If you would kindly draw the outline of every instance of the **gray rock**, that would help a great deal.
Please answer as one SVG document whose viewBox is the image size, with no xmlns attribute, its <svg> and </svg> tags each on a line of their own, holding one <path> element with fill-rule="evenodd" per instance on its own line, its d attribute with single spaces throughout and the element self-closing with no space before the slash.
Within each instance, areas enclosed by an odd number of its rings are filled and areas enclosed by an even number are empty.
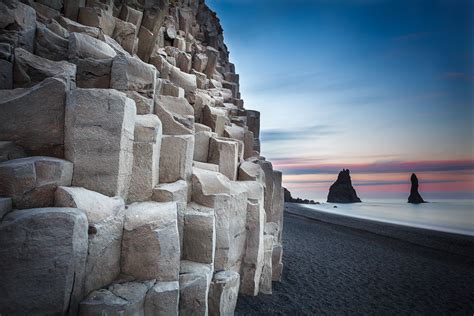
<svg viewBox="0 0 474 316">
<path fill-rule="evenodd" d="M 68 55 L 69 59 L 82 58 L 104 59 L 108 59 L 113 58 L 117 55 L 115 51 L 109 45 L 104 42 L 99 40 L 84 33 L 80 33 L 72 32 L 69 37 L 69 44 Z"/>
<path fill-rule="evenodd" d="M 14 142 L 8 141 L 0 141 L 0 162 L 26 157 L 26 155 L 22 147 L 16 145 Z"/>
<path fill-rule="evenodd" d="M 111 198 L 96 192 L 77 187 L 60 187 L 56 190 L 55 197 L 55 206 L 60 207 L 70 207 L 77 208 L 86 214 L 89 223 L 88 246 L 88 252 L 86 264 L 86 269 L 84 293 L 87 294 L 93 291 L 111 283 L 120 273 L 121 244 L 123 231 L 124 203 L 121 198 Z"/>
<path fill-rule="evenodd" d="M 55 61 L 59 61 L 64 60 L 68 58 L 68 52 L 69 40 L 57 34 L 39 22 L 36 30 L 35 43 L 35 54 L 42 57 Z"/>
<path fill-rule="evenodd" d="M 210 285 L 209 296 L 209 315 L 215 315 L 230 316 L 234 315 L 234 311 L 236 306 L 239 290 L 240 275 L 236 272 L 232 271 L 220 271 L 215 274 Z"/>
<path fill-rule="evenodd" d="M 30 88 L 10 90 L 0 90 L 0 116 L 2 119 L 2 124 L 0 124 L 0 139 L 6 141 L 15 141 L 17 145 L 22 147 L 28 155 L 44 155 L 58 157 L 63 157 L 64 129 L 64 118 L 65 96 L 67 86 L 62 80 L 54 78 L 49 78 Z"/>
<path fill-rule="evenodd" d="M 194 122 L 194 111 L 193 109 L 185 98 L 180 98 L 162 95 L 155 98 L 155 112 L 163 123 L 163 133 L 166 135 L 176 135 L 193 134 Z"/>
<path fill-rule="evenodd" d="M 162 139 L 162 144 L 160 160 L 160 183 L 172 183 L 181 180 L 190 181 L 192 173 L 192 166 L 194 146 L 194 139 L 193 135 L 164 135 Z"/>
<path fill-rule="evenodd" d="M 216 235 L 216 230 L 214 214 L 214 210 L 194 203 L 189 203 L 184 213 L 183 249 L 183 259 L 200 263 L 213 264 L 215 255 Z"/>
<path fill-rule="evenodd" d="M 173 183 L 167 183 L 159 184 L 153 189 L 153 193 L 152 200 L 158 202 L 174 202 L 172 201 L 186 203 L 189 199 L 188 194 L 189 196 L 189 190 L 188 183 L 183 180 L 179 180 Z"/>
<path fill-rule="evenodd" d="M 10 62 L 2 59 L 0 59 L 0 89 L 13 89 L 13 63 Z"/>
<path fill-rule="evenodd" d="M 219 171 L 226 176 L 231 180 L 237 180 L 238 154 L 238 143 L 232 139 L 228 139 L 212 137 L 209 144 L 209 156 L 208 161 L 215 164 L 219 165 Z"/>
<path fill-rule="evenodd" d="M 209 288 L 213 272 L 211 265 L 202 264 L 189 261 L 181 261 L 180 268 L 180 277 L 179 275 L 180 291 L 179 315 L 208 315 L 208 300 Z"/>
<path fill-rule="evenodd" d="M 0 169 L 0 196 L 11 197 L 15 208 L 20 209 L 54 206 L 54 193 L 57 186 L 67 186 L 71 185 L 73 166 L 71 162 L 60 159 L 49 157 L 29 157 L 0 162 Z"/>
<path fill-rule="evenodd" d="M 77 65 L 77 70 L 76 83 L 77 87 L 82 88 L 95 88 L 108 89 L 110 85 L 110 80 L 112 63 L 113 59 L 107 59 L 81 58 L 71 59 L 70 61 Z"/>
<path fill-rule="evenodd" d="M 151 65 L 145 63 L 136 57 L 130 57 L 122 55 L 118 55 L 113 59 L 111 78 L 110 87 L 114 89 L 125 91 L 136 91 L 148 97 L 153 98 L 155 89 L 156 79 L 156 68 Z"/>
<path fill-rule="evenodd" d="M 10 1 L 2 1 L 0 4 L 0 42 L 6 42 L 11 44 L 15 47 L 20 47 L 30 52 L 33 52 L 35 32 L 36 30 L 36 11 L 31 7 L 16 0 L 12 0 Z"/>
<path fill-rule="evenodd" d="M 65 147 L 65 157 L 74 163 L 73 185 L 83 187 L 110 196 L 120 196 L 126 200 L 130 183 L 133 164 L 133 145 L 136 110 L 133 100 L 129 99 L 122 93 L 115 90 L 91 89 L 75 89 L 68 94 L 66 110 Z"/>
<path fill-rule="evenodd" d="M 0 281 L 0 313 L 7 315 L 36 315 L 43 314 L 56 315 L 75 314 L 80 300 L 83 294 L 82 288 L 87 251 L 87 220 L 85 215 L 76 209 L 64 208 L 44 208 L 12 211 L 4 218 L 0 225 Z"/>
<path fill-rule="evenodd" d="M 157 282 L 148 292 L 146 296 L 145 303 L 145 315 L 164 316 L 177 316 L 179 309 L 179 282 L 175 281 L 176 282 Z"/>
<path fill-rule="evenodd" d="M 259 289 L 261 294 L 272 294 L 272 276 L 273 272 L 272 267 L 272 262 L 273 240 L 274 242 L 273 236 L 269 235 L 264 235 L 264 256 L 263 261 L 264 263 L 262 271 L 262 276 L 261 276 Z"/>
<path fill-rule="evenodd" d="M 123 47 L 128 53 L 133 54 L 135 53 L 135 44 L 137 32 L 136 27 L 133 23 L 130 23 L 117 18 L 115 20 L 115 27 L 112 36 L 113 39 Z"/>
<path fill-rule="evenodd" d="M 78 22 L 85 25 L 93 27 L 97 27 L 99 29 L 107 35 L 112 36 L 115 26 L 115 18 L 109 13 L 107 11 L 100 8 L 88 7 L 80 7 L 79 9 Z"/>
<path fill-rule="evenodd" d="M 151 114 L 155 113 L 154 112 L 154 100 L 151 98 L 146 97 L 135 91 L 125 91 L 126 95 L 130 98 L 134 100 L 136 105 L 138 115 Z"/>
<path fill-rule="evenodd" d="M 0 197 L 0 220 L 8 213 L 12 210 L 12 199 L 10 198 L 6 198 Z"/>
<path fill-rule="evenodd" d="M 74 32 L 80 33 L 84 33 L 92 37 L 97 38 L 99 37 L 100 31 L 98 28 L 84 25 L 72 20 L 67 18 L 68 17 L 60 17 L 59 19 L 59 23 L 69 32 L 73 33 Z"/>
</svg>

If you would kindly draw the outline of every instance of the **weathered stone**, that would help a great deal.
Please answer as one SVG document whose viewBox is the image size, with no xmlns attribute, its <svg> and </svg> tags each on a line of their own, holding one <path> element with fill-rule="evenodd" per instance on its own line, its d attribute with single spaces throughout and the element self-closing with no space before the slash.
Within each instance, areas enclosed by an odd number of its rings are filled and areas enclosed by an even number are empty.
<svg viewBox="0 0 474 316">
<path fill-rule="evenodd" d="M 157 185 L 153 190 L 152 200 L 158 202 L 181 202 L 185 203 L 189 200 L 188 196 L 189 194 L 188 192 L 189 190 L 187 182 L 183 180 L 179 180 L 173 183 L 165 183 Z"/>
<path fill-rule="evenodd" d="M 0 197 L 0 222 L 4 216 L 12 210 L 12 199 L 10 198 Z"/>
<path fill-rule="evenodd" d="M 209 157 L 208 161 L 219 165 L 219 171 L 226 176 L 231 180 L 236 180 L 237 176 L 238 158 L 238 146 L 237 142 L 230 139 L 219 138 L 211 137 L 209 144 Z"/>
<path fill-rule="evenodd" d="M 177 67 L 172 66 L 170 70 L 170 80 L 177 85 L 181 87 L 186 91 L 194 91 L 197 87 L 197 85 L 196 76 L 192 74 L 186 73 L 182 71 Z"/>
<path fill-rule="evenodd" d="M 247 237 L 246 250 L 242 270 L 242 274 L 240 290 L 242 294 L 254 296 L 258 295 L 261 275 L 262 274 L 264 254 L 264 235 L 265 213 L 262 203 L 255 200 L 249 200 L 247 203 L 247 216 L 246 221 Z"/>
<path fill-rule="evenodd" d="M 196 76 L 197 84 L 197 88 L 200 89 L 207 89 L 207 78 L 205 74 L 200 72 L 194 71 L 196 70 L 191 70 L 191 74 L 192 74 Z"/>
<path fill-rule="evenodd" d="M 144 315 L 144 309 L 145 297 L 149 288 L 147 284 L 136 282 L 126 282 L 128 283 L 114 284 L 107 289 L 102 289 L 92 292 L 85 300 L 80 303 L 79 312 L 79 316 L 92 316 L 115 315 Z"/>
<path fill-rule="evenodd" d="M 194 96 L 195 100 L 194 101 L 193 106 L 195 110 L 195 114 L 196 120 L 200 122 L 203 121 L 203 110 L 205 106 L 208 106 L 212 108 L 214 107 L 216 103 L 214 99 L 208 94 L 203 90 L 195 90 L 194 92 Z M 221 129 L 223 130 L 224 127 L 222 125 Z M 223 120 L 222 123 L 224 122 Z"/>
<path fill-rule="evenodd" d="M 222 109 L 209 106 L 207 106 L 207 105 L 203 107 L 202 112 L 202 123 L 208 126 L 219 136 L 223 136 L 224 131 L 224 127 L 226 119 L 226 114 L 225 110 Z"/>
<path fill-rule="evenodd" d="M 10 141 L 0 141 L 0 162 L 26 157 L 26 155 L 24 151 L 21 147 Z"/>
<path fill-rule="evenodd" d="M 194 147 L 194 135 L 164 135 L 162 139 L 162 144 L 160 160 L 160 183 L 171 183 L 180 180 L 190 181 L 192 172 L 192 166 Z"/>
<path fill-rule="evenodd" d="M 278 171 L 273 171 L 273 183 L 272 204 L 272 208 L 270 212 L 271 213 L 267 213 L 267 221 L 272 221 L 276 223 L 279 228 L 278 241 L 281 242 L 282 238 L 283 225 L 284 209 L 284 190 L 282 186 L 282 172 Z"/>
<path fill-rule="evenodd" d="M 138 115 L 152 114 L 154 110 L 154 102 L 152 98 L 150 98 L 146 97 L 139 93 L 135 91 L 125 91 L 126 95 L 130 98 L 134 100 L 136 105 Z"/>
<path fill-rule="evenodd" d="M 203 73 L 207 66 L 208 58 L 208 57 L 206 54 L 202 53 L 198 53 L 193 56 L 193 64 L 192 68 L 196 70 L 198 72 Z"/>
<path fill-rule="evenodd" d="M 37 315 L 41 314 L 56 315 L 75 314 L 80 300 L 83 294 L 84 271 L 87 253 L 87 217 L 77 209 L 63 208 L 45 208 L 40 209 L 16 210 L 6 215 L 0 225 L 0 281 L 0 313 L 7 315 Z"/>
<path fill-rule="evenodd" d="M 172 83 L 168 80 L 163 80 L 162 95 L 165 96 L 171 96 L 176 97 L 183 98 L 185 97 L 185 93 L 184 89 Z"/>
<path fill-rule="evenodd" d="M 137 55 L 138 55 L 140 59 L 146 62 L 149 62 L 150 55 L 151 53 L 151 49 L 154 45 L 153 41 L 152 43 L 153 37 L 153 33 L 145 27 L 143 25 L 139 28 L 138 37 L 138 41 L 139 39 L 138 46 Z"/>
<path fill-rule="evenodd" d="M 272 256 L 272 281 L 281 281 L 283 267 L 282 258 L 283 251 L 282 246 L 281 244 L 275 244 L 273 245 Z"/>
<path fill-rule="evenodd" d="M 173 45 L 176 49 L 177 48 L 182 51 L 186 51 L 186 43 L 185 39 L 179 36 L 177 36 L 173 41 Z"/>
<path fill-rule="evenodd" d="M 0 177 L 2 180 L 0 183 L 0 196 L 11 197 L 15 208 L 20 209 L 53 206 L 54 200 L 54 193 L 57 186 L 65 185 L 66 186 L 71 185 L 71 181 L 73 169 L 73 164 L 65 160 L 49 157 L 29 157 L 5 161 L 0 164 Z"/>
<path fill-rule="evenodd" d="M 137 28 L 136 31 L 138 33 L 139 28 L 141 24 L 143 16 L 143 15 L 142 11 L 136 10 L 126 5 L 122 5 L 119 17 L 121 20 L 132 23 Z"/>
<path fill-rule="evenodd" d="M 327 202 L 332 203 L 357 203 L 361 201 L 352 185 L 352 183 L 349 170 L 343 169 L 338 175 L 337 179 L 330 187 L 328 195 Z"/>
<path fill-rule="evenodd" d="M 179 282 L 175 281 L 176 282 L 157 282 L 148 292 L 146 296 L 145 303 L 145 315 L 164 316 L 177 316 L 179 309 Z"/>
<path fill-rule="evenodd" d="M 203 124 L 197 123 L 194 124 L 195 130 L 196 133 L 201 132 L 212 132 L 212 129 L 209 127 Z"/>
<path fill-rule="evenodd" d="M 254 135 L 254 137 L 258 139 L 260 134 L 260 112 L 252 110 L 247 110 L 247 125 L 250 131 L 252 131 Z"/>
<path fill-rule="evenodd" d="M 47 5 L 43 4 L 38 1 L 38 2 L 29 3 L 29 5 L 33 7 L 35 9 L 37 21 L 40 21 L 44 23 L 52 19 L 56 19 L 60 16 L 60 12 L 58 10 L 51 7 Z M 62 8 L 62 3 L 61 6 Z"/>
<path fill-rule="evenodd" d="M 216 231 L 215 226 L 214 210 L 191 202 L 184 213 L 183 252 L 183 259 L 186 260 L 202 263 L 213 264 L 214 260 L 215 252 Z"/>
<path fill-rule="evenodd" d="M 178 98 L 170 96 L 161 95 L 155 99 L 155 112 L 163 123 L 163 133 L 166 135 L 174 135 L 193 134 L 194 122 L 194 111 L 193 109 L 185 98 Z"/>
<path fill-rule="evenodd" d="M 77 20 L 79 12 L 79 8 L 85 6 L 85 0 L 64 0 L 64 15 L 69 19 L 73 20 Z"/>
<path fill-rule="evenodd" d="M 162 130 L 161 122 L 157 116 L 153 114 L 139 115 L 136 117 L 134 143 L 134 154 L 133 152 L 134 161 L 128 199 L 129 202 L 133 202 L 149 200 L 152 196 L 154 188 L 158 183 L 159 177 L 159 171 Z"/>
<path fill-rule="evenodd" d="M 179 315 L 208 315 L 208 300 L 209 288 L 212 277 L 213 271 L 209 265 L 197 263 L 189 261 L 181 261 L 179 281 L 180 285 L 179 311 Z"/>
<path fill-rule="evenodd" d="M 110 14 L 104 10 L 99 8 L 87 7 L 80 7 L 79 10 L 78 22 L 85 25 L 89 26 L 96 27 L 101 30 L 107 35 L 112 36 L 115 26 L 115 18 Z"/>
<path fill-rule="evenodd" d="M 206 163 L 197 161 L 193 161 L 193 167 L 201 169 L 215 172 L 219 172 L 219 166 L 215 164 L 210 163 Z"/>
<path fill-rule="evenodd" d="M 59 17 L 59 22 L 65 29 L 71 33 L 75 32 L 80 33 L 84 33 L 92 37 L 97 38 L 99 37 L 100 31 L 97 27 L 93 27 L 84 25 L 74 21 L 65 17 Z"/>
<path fill-rule="evenodd" d="M 115 21 L 115 27 L 112 36 L 113 39 L 117 41 L 125 50 L 131 54 L 135 54 L 135 41 L 137 33 L 136 26 L 132 23 L 126 22 L 116 18 Z"/>
<path fill-rule="evenodd" d="M 2 119 L 0 126 L 0 139 L 7 141 L 15 141 L 17 145 L 22 147 L 28 155 L 45 155 L 59 157 L 63 157 L 64 129 L 64 117 L 65 97 L 67 88 L 66 84 L 62 80 L 54 78 L 49 78 L 31 88 L 8 90 L 0 90 L 0 116 Z"/>
<path fill-rule="evenodd" d="M 132 55 L 122 47 L 116 40 L 109 36 L 105 34 L 101 33 L 98 38 L 110 46 L 117 54 L 118 55 L 124 55 L 128 57 L 129 57 Z"/>
<path fill-rule="evenodd" d="M 59 21 L 54 20 L 50 20 L 45 26 L 54 33 L 59 36 L 65 39 L 68 39 L 69 37 L 69 31 L 58 22 Z M 68 47 L 68 42 L 67 45 Z"/>
<path fill-rule="evenodd" d="M 207 62 L 206 67 L 203 72 L 209 77 L 207 78 L 211 78 L 214 73 L 218 61 L 219 53 L 217 50 L 212 47 L 208 46 L 205 52 L 208 58 Z"/>
<path fill-rule="evenodd" d="M 69 43 L 68 39 L 62 37 L 58 35 L 49 29 L 44 25 L 39 22 L 36 30 L 35 43 L 35 54 L 41 57 L 51 60 L 55 61 L 59 61 L 67 59 L 68 55 L 68 49 Z"/>
<path fill-rule="evenodd" d="M 10 62 L 2 59 L 0 59 L 0 89 L 13 89 L 13 63 Z"/>
<path fill-rule="evenodd" d="M 261 166 L 255 163 L 248 161 L 244 161 L 239 165 L 238 176 L 238 180 L 241 181 L 256 181 L 260 183 L 265 184 L 265 175 Z"/>
<path fill-rule="evenodd" d="M 18 1 L 2 1 L 0 4 L 0 42 L 7 42 L 11 44 L 15 47 L 20 47 L 30 52 L 33 52 L 35 32 L 36 30 L 36 11 L 31 7 Z"/>
<path fill-rule="evenodd" d="M 234 315 L 234 311 L 236 306 L 239 290 L 240 275 L 236 272 L 232 271 L 220 271 L 215 274 L 210 285 L 209 296 L 209 315 L 215 315 L 230 316 Z"/>
<path fill-rule="evenodd" d="M 112 63 L 112 59 L 102 59 L 87 58 L 83 59 L 74 59 L 70 61 L 75 63 L 77 67 L 76 83 L 77 87 L 82 88 L 95 88 L 108 89 L 110 85 L 110 79 Z"/>
<path fill-rule="evenodd" d="M 21 48 L 17 48 L 15 51 L 15 59 L 13 76 L 14 80 L 14 88 L 24 88 L 31 87 L 41 82 L 45 79 L 51 77 L 55 77 L 63 79 L 67 84 L 69 90 L 75 88 L 76 70 L 76 65 L 73 64 L 66 61 L 52 61 L 32 54 Z"/>
<path fill-rule="evenodd" d="M 107 59 L 114 58 L 117 54 L 109 45 L 104 42 L 99 40 L 84 33 L 78 33 L 74 32 L 70 33 L 69 40 L 69 48 L 68 53 L 69 59 L 82 58 Z"/>
<path fill-rule="evenodd" d="M 260 285 L 259 289 L 261 294 L 272 294 L 272 262 L 273 240 L 273 236 L 269 235 L 264 235 L 264 249 L 265 249 L 264 253 L 262 275 L 260 281 Z"/>
<path fill-rule="evenodd" d="M 159 281 L 178 281 L 180 250 L 177 221 L 177 208 L 176 203 L 166 203 L 144 202 L 131 204 L 126 211 L 124 226 L 124 233 L 122 243 L 122 273 L 132 276 L 138 280 L 156 279 Z"/>
<path fill-rule="evenodd" d="M 264 172 L 265 176 L 265 211 L 268 217 L 271 212 L 272 208 L 273 196 L 273 167 L 270 161 L 258 160 L 257 162 L 260 166 Z"/>
<path fill-rule="evenodd" d="M 88 252 L 85 270 L 84 293 L 86 295 L 91 292 L 111 283 L 120 274 L 121 243 L 123 231 L 124 201 L 120 198 L 111 198 L 96 192 L 77 187 L 58 187 L 55 194 L 55 207 L 69 207 L 76 208 L 83 212 L 87 217 L 89 225 L 88 246 Z"/>
<path fill-rule="evenodd" d="M 118 55 L 113 59 L 111 78 L 110 87 L 114 89 L 126 91 L 130 90 L 138 92 L 148 97 L 153 98 L 155 89 L 156 72 L 156 68 L 151 65 L 145 63 L 136 57 L 131 57 Z"/>
<path fill-rule="evenodd" d="M 209 146 L 210 140 L 214 133 L 206 131 L 201 131 L 203 132 L 196 132 L 194 136 L 195 138 L 195 144 L 194 151 L 193 160 L 203 162 L 208 162 Z"/>
<path fill-rule="evenodd" d="M 66 109 L 65 148 L 65 157 L 74 163 L 73 185 L 83 187 L 110 196 L 120 196 L 125 199 L 128 192 L 131 177 L 133 162 L 133 145 L 136 110 L 133 100 L 129 99 L 122 93 L 114 90 L 90 89 L 75 89 L 68 94 Z"/>
</svg>

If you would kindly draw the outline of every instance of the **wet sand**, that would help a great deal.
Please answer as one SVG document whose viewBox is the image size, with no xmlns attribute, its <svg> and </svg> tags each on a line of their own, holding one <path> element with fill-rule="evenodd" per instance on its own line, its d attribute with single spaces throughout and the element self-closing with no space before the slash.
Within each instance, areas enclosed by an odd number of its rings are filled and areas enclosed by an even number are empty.
<svg viewBox="0 0 474 316">
<path fill-rule="evenodd" d="M 457 235 L 368 221 L 324 213 L 316 213 L 296 204 L 285 204 L 284 238 L 284 269 L 282 283 L 273 282 L 273 295 L 260 295 L 256 297 L 239 297 L 235 315 L 332 315 L 336 314 L 365 315 L 441 315 L 445 314 L 474 315 L 474 238 Z"/>
</svg>

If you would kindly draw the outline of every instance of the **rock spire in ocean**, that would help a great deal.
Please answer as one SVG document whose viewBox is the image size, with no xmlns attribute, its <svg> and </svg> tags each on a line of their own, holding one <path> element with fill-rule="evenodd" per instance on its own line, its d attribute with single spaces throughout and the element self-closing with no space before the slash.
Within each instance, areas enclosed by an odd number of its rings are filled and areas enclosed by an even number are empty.
<svg viewBox="0 0 474 316">
<path fill-rule="evenodd" d="M 425 202 L 418 191 L 419 184 L 418 183 L 418 179 L 415 173 L 414 172 L 411 176 L 411 188 L 410 195 L 408 199 L 408 203 L 416 204 L 425 203 Z"/>
<path fill-rule="evenodd" d="M 327 202 L 334 203 L 352 203 L 361 202 L 360 198 L 357 195 L 355 190 L 352 185 L 350 174 L 350 172 L 348 169 L 344 169 L 339 173 L 338 178 L 334 184 L 330 188 L 327 200 Z"/>
</svg>

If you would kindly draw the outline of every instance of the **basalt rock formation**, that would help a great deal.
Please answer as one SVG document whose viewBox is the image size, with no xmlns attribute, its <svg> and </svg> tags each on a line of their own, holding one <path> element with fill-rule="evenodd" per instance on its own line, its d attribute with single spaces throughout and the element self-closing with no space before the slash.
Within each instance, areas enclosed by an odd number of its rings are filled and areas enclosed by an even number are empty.
<svg viewBox="0 0 474 316">
<path fill-rule="evenodd" d="M 418 179 L 415 173 L 414 172 L 411 176 L 411 187 L 410 194 L 408 198 L 408 203 L 417 204 L 425 203 L 418 190 L 419 185 L 418 183 Z"/>
<path fill-rule="evenodd" d="M 352 185 L 350 174 L 350 171 L 347 169 L 343 169 L 339 174 L 337 179 L 335 183 L 331 185 L 328 196 L 327 202 L 334 203 L 351 203 L 362 202 L 357 195 L 355 190 Z"/>
<path fill-rule="evenodd" d="M 260 155 L 259 112 L 245 109 L 239 90 L 239 76 L 230 60 L 219 19 L 202 0 L 23 0 L 0 0 L 0 315 L 228 315 L 233 313 L 238 296 L 272 292 L 272 281 L 280 281 L 282 270 L 282 232 L 284 192 L 281 184 L 282 174 Z"/>
<path fill-rule="evenodd" d="M 290 191 L 286 188 L 284 186 L 284 201 L 287 202 L 291 203 L 308 204 L 320 204 L 319 202 L 315 202 L 314 200 L 305 199 L 297 198 L 293 198 Z"/>
</svg>

